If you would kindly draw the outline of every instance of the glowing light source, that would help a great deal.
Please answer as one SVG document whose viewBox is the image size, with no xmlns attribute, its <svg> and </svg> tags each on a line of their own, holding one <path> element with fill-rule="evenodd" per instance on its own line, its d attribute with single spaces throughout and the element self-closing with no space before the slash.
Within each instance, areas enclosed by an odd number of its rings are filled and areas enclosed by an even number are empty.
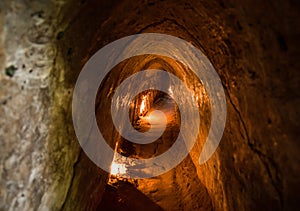
<svg viewBox="0 0 300 211">
<path fill-rule="evenodd" d="M 145 112 L 146 104 L 146 100 L 147 96 L 145 96 L 147 95 L 143 96 L 143 98 L 140 108 L 140 114 L 143 114 L 144 110 Z"/>
<path fill-rule="evenodd" d="M 165 125 L 166 123 L 166 118 L 165 114 L 162 111 L 156 110 L 154 111 L 153 111 L 149 114 L 148 119 L 151 125 L 162 125 L 160 124 Z"/>
<path fill-rule="evenodd" d="M 126 174 L 127 170 L 126 165 L 124 163 L 120 163 L 123 162 L 119 160 L 118 157 L 118 153 L 116 152 L 118 148 L 119 143 L 117 141 L 115 148 L 115 152 L 112 163 L 110 169 L 110 174 L 114 176 L 119 176 L 123 174 L 123 175 Z"/>
<path fill-rule="evenodd" d="M 126 166 L 125 165 L 125 164 L 118 163 L 114 162 L 112 162 L 110 174 L 117 176 L 118 175 L 126 174 L 127 170 Z"/>
</svg>

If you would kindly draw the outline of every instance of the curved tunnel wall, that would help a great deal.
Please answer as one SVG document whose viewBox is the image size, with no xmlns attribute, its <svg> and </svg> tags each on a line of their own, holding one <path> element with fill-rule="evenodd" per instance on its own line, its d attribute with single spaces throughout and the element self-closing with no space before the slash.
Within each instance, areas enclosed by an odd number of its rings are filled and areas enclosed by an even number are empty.
<svg viewBox="0 0 300 211">
<path fill-rule="evenodd" d="M 190 155 L 197 172 L 197 176 L 207 190 L 215 210 L 288 210 L 297 207 L 299 184 L 298 175 L 299 171 L 298 114 L 297 107 L 299 103 L 299 71 L 300 66 L 298 61 L 299 49 L 298 8 L 295 1 L 227 1 L 216 0 L 212 1 L 140 1 L 133 4 L 128 1 L 117 2 L 95 1 L 71 1 L 67 3 L 56 2 L 53 8 L 55 19 L 49 11 L 45 17 L 52 20 L 50 26 L 54 32 L 49 42 L 56 45 L 50 86 L 51 94 L 45 101 L 51 103 L 51 122 L 49 126 L 49 135 L 42 140 L 47 140 L 47 159 L 42 165 L 48 166 L 49 171 L 41 173 L 51 181 L 33 185 L 45 187 L 40 194 L 40 203 L 31 203 L 32 207 L 52 207 L 68 209 L 95 208 L 100 201 L 107 178 L 107 174 L 95 167 L 80 149 L 72 128 L 71 111 L 71 99 L 73 87 L 81 68 L 91 55 L 105 45 L 119 38 L 137 33 L 152 32 L 166 33 L 187 40 L 203 51 L 210 60 L 221 78 L 227 98 L 227 121 L 225 131 L 219 148 L 210 160 L 204 165 L 198 165 L 198 158 L 202 148 L 201 143 L 197 143 Z M 12 199 L 7 196 L 5 203 L 9 204 Z M 51 11 L 45 6 L 36 6 Z M 50 106 L 45 103 L 44 108 Z M 30 192 L 35 193 L 34 189 Z"/>
</svg>

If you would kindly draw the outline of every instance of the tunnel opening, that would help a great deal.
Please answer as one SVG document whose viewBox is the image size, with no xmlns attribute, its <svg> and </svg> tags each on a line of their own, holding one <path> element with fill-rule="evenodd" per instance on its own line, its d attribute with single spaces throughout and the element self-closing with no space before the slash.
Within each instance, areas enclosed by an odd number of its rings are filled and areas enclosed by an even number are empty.
<svg viewBox="0 0 300 211">
<path fill-rule="evenodd" d="M 56 206 L 65 209 L 96 209 L 108 205 L 126 206 L 131 199 L 119 198 L 118 194 L 131 195 L 127 192 L 123 193 L 117 191 L 129 189 L 137 194 L 146 201 L 153 205 L 153 209 L 218 210 L 281 210 L 295 205 L 295 189 L 297 170 L 296 164 L 285 165 L 281 160 L 296 160 L 297 148 L 291 140 L 297 140 L 296 134 L 281 134 L 280 124 L 293 114 L 297 104 L 293 99 L 297 93 L 288 91 L 296 89 L 296 80 L 293 74 L 286 76 L 283 70 L 291 68 L 284 60 L 297 65 L 297 58 L 291 56 L 290 49 L 294 40 L 283 27 L 289 18 L 278 19 L 270 16 L 262 20 L 258 14 L 263 14 L 265 10 L 256 8 L 256 4 L 248 1 L 242 4 L 232 1 L 226 4 L 221 1 L 175 1 L 141 1 L 134 5 L 129 1 L 98 1 L 90 0 L 79 4 L 73 0 L 65 4 L 59 14 L 59 26 L 56 30 L 57 38 L 57 49 L 51 85 L 56 88 L 53 99 L 55 108 L 53 114 L 53 139 L 60 141 L 50 146 L 50 154 L 57 155 L 53 162 L 59 163 L 59 167 L 53 167 L 53 173 L 64 168 L 69 174 L 63 174 L 52 180 L 57 181 L 52 188 L 57 200 Z M 203 51 L 215 68 L 220 77 L 227 97 L 228 119 L 223 138 L 218 149 L 207 163 L 200 165 L 198 161 L 210 123 L 210 102 L 200 81 L 195 80 L 190 70 L 178 62 L 157 56 L 146 55 L 128 60 L 114 68 L 106 78 L 105 84 L 112 85 L 99 87 L 98 98 L 111 98 L 115 87 L 131 74 L 146 69 L 162 69 L 175 75 L 185 82 L 196 94 L 201 120 L 199 139 L 187 158 L 173 170 L 155 178 L 133 181 L 121 180 L 118 174 L 126 173 L 126 166 L 122 165 L 112 157 L 112 164 L 117 164 L 110 176 L 91 162 L 77 144 L 69 111 L 73 87 L 82 68 L 89 58 L 102 47 L 111 42 L 128 35 L 148 32 L 169 34 L 184 39 Z M 164 142 L 157 151 L 155 143 L 149 146 L 141 146 L 127 142 L 116 132 L 110 117 L 104 108 L 110 109 L 109 100 L 95 102 L 95 112 L 99 121 L 106 122 L 106 128 L 99 128 L 111 148 L 125 155 L 149 158 L 155 153 L 163 153 L 173 142 Z M 153 90 L 137 95 L 130 117 L 134 119 L 131 124 L 140 132 L 148 132 L 148 124 L 141 124 L 141 117 L 147 109 L 141 107 L 153 106 L 143 102 L 145 94 L 150 103 L 158 104 L 172 96 L 171 92 L 161 94 Z M 61 157 L 57 151 L 67 145 L 73 147 L 67 152 L 68 158 Z M 272 8 L 275 14 L 281 14 L 277 3 L 267 1 L 268 8 Z M 277 116 L 278 110 L 273 103 L 284 105 L 282 113 L 290 114 Z M 279 56 L 283 43 L 288 47 L 283 59 Z M 296 14 L 291 3 L 286 3 L 289 12 Z M 295 130 L 295 125 L 291 123 L 289 130 Z M 96 20 L 91 14 L 101 14 Z M 282 174 L 284 171 L 293 172 L 289 175 Z M 283 81 L 277 80 L 269 78 L 285 78 Z M 287 89 L 284 82 L 291 81 Z M 59 187 L 62 181 L 68 181 Z M 281 92 L 275 87 L 282 87 Z M 125 203 L 118 204 L 119 199 Z M 151 10 L 144 9 L 151 6 Z"/>
<path fill-rule="evenodd" d="M 115 151 L 115 155 L 112 160 L 111 170 L 103 197 L 98 208 L 100 210 L 110 210 L 117 209 L 131 210 L 140 205 L 139 203 L 135 204 L 133 199 L 137 197 L 136 201 L 143 200 L 148 202 L 146 206 L 151 210 L 164 210 L 173 207 L 202 210 L 212 210 L 211 199 L 205 187 L 196 176 L 196 169 L 189 156 L 179 166 L 167 173 L 150 179 L 127 179 L 126 176 L 128 166 L 134 166 L 139 164 L 129 163 L 126 162 L 126 158 L 118 156 L 119 154 L 129 158 L 146 159 L 158 156 L 166 152 L 175 142 L 179 134 L 181 121 L 180 120 L 180 112 L 176 103 L 173 98 L 174 93 L 171 85 L 170 78 L 163 82 L 168 93 L 153 89 L 147 90 L 140 93 L 130 102 L 126 96 L 120 100 L 120 104 L 130 104 L 130 108 L 127 114 L 134 129 L 142 133 L 147 132 L 150 128 L 164 131 L 162 135 L 156 140 L 150 143 L 140 144 L 134 143 L 122 137 L 114 126 L 111 115 L 111 109 L 112 98 L 115 93 L 116 88 L 128 77 L 135 73 L 148 69 L 152 70 L 161 69 L 171 74 L 175 74 L 183 80 L 192 91 L 199 107 L 199 113 L 203 119 L 201 124 L 203 132 L 209 128 L 210 116 L 210 107 L 208 97 L 201 83 L 193 73 L 186 67 L 179 62 L 166 57 L 151 55 L 143 55 L 134 57 L 126 60 L 114 67 L 105 77 L 98 90 L 95 108 L 98 126 L 106 141 Z M 199 133 L 199 142 L 205 142 L 205 135 Z M 146 81 L 140 81 L 140 86 L 142 86 L 155 78 L 150 78 Z M 197 194 L 202 200 L 190 201 Z M 181 178 L 184 178 L 186 185 L 181 184 Z M 121 189 L 128 188 L 125 195 Z M 124 206 L 124 201 L 129 204 Z"/>
</svg>

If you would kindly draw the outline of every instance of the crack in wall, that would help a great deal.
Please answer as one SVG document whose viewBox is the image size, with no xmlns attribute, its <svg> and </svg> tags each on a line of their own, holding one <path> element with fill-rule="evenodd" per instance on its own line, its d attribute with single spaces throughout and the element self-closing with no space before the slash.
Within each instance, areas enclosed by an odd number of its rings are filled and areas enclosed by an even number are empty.
<svg viewBox="0 0 300 211">
<path fill-rule="evenodd" d="M 284 207 L 284 202 L 282 193 L 282 184 L 278 184 L 280 180 L 279 179 L 278 172 L 279 172 L 278 168 L 273 161 L 268 158 L 265 154 L 258 149 L 257 149 L 253 143 L 251 143 L 250 138 L 248 132 L 246 128 L 246 125 L 242 117 L 240 112 L 237 107 L 233 102 L 231 97 L 228 91 L 226 86 L 223 84 L 224 89 L 225 89 L 230 103 L 234 109 L 238 116 L 242 124 L 243 129 L 246 135 L 246 137 L 245 137 L 249 147 L 254 153 L 258 155 L 258 157 L 262 163 L 264 167 L 267 172 L 271 182 L 278 195 L 279 201 L 280 201 L 281 209 L 285 208 Z M 276 174 L 275 172 L 276 180 L 278 181 L 274 181 L 274 179 L 269 167 L 270 163 L 274 169 L 275 169 Z M 279 187 L 278 186 L 278 185 L 281 186 L 281 188 Z M 263 160 L 266 159 L 267 161 Z"/>
</svg>

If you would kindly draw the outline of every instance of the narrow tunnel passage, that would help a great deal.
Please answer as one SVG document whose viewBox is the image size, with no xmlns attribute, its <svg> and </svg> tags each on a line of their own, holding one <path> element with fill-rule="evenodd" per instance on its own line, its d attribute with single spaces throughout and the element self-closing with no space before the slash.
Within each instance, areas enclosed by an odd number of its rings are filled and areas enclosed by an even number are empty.
<svg viewBox="0 0 300 211">
<path fill-rule="evenodd" d="M 290 195 L 294 191 L 295 177 L 298 167 L 293 161 L 286 165 L 284 159 L 297 161 L 296 145 L 297 135 L 292 133 L 288 136 L 280 132 L 281 122 L 288 121 L 282 112 L 278 117 L 276 105 L 286 102 L 284 112 L 293 115 L 293 109 L 296 105 L 294 100 L 297 94 L 287 90 L 297 90 L 296 67 L 280 81 L 274 78 L 283 78 L 283 70 L 292 68 L 283 60 L 298 64 L 297 60 L 291 49 L 295 41 L 292 37 L 294 33 L 282 27 L 289 21 L 294 20 L 291 16 L 298 17 L 292 2 L 282 3 L 288 8 L 284 12 L 292 14 L 280 19 L 271 15 L 266 17 L 262 13 L 267 6 L 276 14 L 282 13 L 280 5 L 274 2 L 256 4 L 249 0 L 243 4 L 233 1 L 225 4 L 221 1 L 175 1 L 142 1 L 132 5 L 131 1 L 104 3 L 89 1 L 80 6 L 69 4 L 68 10 L 74 10 L 73 19 L 68 15 L 62 20 L 66 27 L 59 29 L 65 33 L 63 39 L 58 42 L 64 59 L 61 63 L 66 65 L 65 73 L 65 84 L 74 84 L 82 67 L 97 50 L 111 42 L 128 35 L 150 32 L 168 34 L 184 39 L 203 51 L 212 63 L 221 79 L 227 99 L 227 120 L 224 134 L 218 149 L 207 163 L 199 166 L 198 159 L 210 126 L 211 114 L 210 101 L 201 82 L 195 79 L 190 70 L 174 60 L 150 55 L 135 57 L 116 66 L 109 74 L 103 83 L 112 85 L 99 87 L 99 95 L 103 95 L 100 105 L 96 106 L 97 121 L 106 123 L 103 129 L 98 125 L 101 132 L 113 149 L 118 141 L 117 151 L 127 156 L 148 158 L 163 152 L 172 145 L 171 136 L 176 136 L 176 130 L 166 131 L 166 137 L 161 143 L 157 142 L 144 146 L 130 143 L 122 138 L 116 133 L 109 113 L 112 91 L 127 77 L 144 69 L 162 69 L 175 75 L 185 82 L 198 97 L 199 112 L 201 119 L 198 140 L 189 155 L 178 167 L 156 178 L 146 179 L 131 182 L 133 187 L 163 209 L 196 210 L 284 210 L 294 206 L 295 198 Z M 76 172 L 74 183 L 69 190 L 76 195 L 66 198 L 66 205 L 73 207 L 71 202 L 78 197 L 78 184 L 85 184 L 86 177 Z M 131 116 L 133 125 L 140 130 L 139 118 L 143 97 L 138 95 Z M 154 92 L 144 93 L 150 101 L 145 106 L 145 112 L 166 97 L 159 97 L 159 93 Z M 103 205 L 102 198 L 113 193 L 104 191 L 104 185 L 102 181 L 98 188 L 101 193 L 93 203 Z M 91 14 L 102 14 L 100 19 L 95 19 Z M 287 53 L 283 54 L 283 45 L 289 46 Z M 69 54 L 66 50 L 72 48 L 73 53 Z M 289 128 L 295 128 L 296 124 L 290 124 Z M 108 191 L 115 189 L 109 185 Z M 75 170 L 81 172 L 79 165 Z M 294 173 L 284 175 L 286 171 Z M 82 39 L 83 27 L 85 32 Z M 288 86 L 285 81 L 290 81 Z M 90 166 L 94 164 L 84 164 Z"/>
<path fill-rule="evenodd" d="M 101 132 L 111 147 L 115 149 L 115 155 L 112 161 L 111 172 L 101 204 L 98 208 L 100 210 L 132 210 L 141 206 L 142 202 L 147 204 L 142 206 L 151 210 L 167 210 L 173 208 L 189 210 L 212 210 L 211 200 L 205 187 L 197 177 L 195 179 L 196 169 L 189 156 L 177 167 L 165 174 L 148 179 L 123 179 L 126 175 L 128 166 L 136 164 L 128 163 L 118 155 L 118 153 L 126 157 L 130 157 L 140 159 L 146 159 L 160 155 L 166 152 L 175 142 L 179 134 L 181 121 L 180 120 L 180 112 L 177 105 L 173 98 L 176 87 L 172 87 L 170 77 L 161 84 L 166 87 L 167 93 L 156 90 L 147 90 L 137 95 L 132 102 L 128 102 L 126 95 L 120 103 L 125 104 L 129 103 L 131 108 L 128 113 L 132 126 L 138 131 L 143 132 L 147 132 L 150 128 L 155 131 L 161 129 L 165 132 L 158 139 L 153 142 L 145 144 L 139 144 L 130 142 L 119 135 L 111 136 L 111 133 L 118 134 L 117 129 L 107 132 L 109 127 L 115 128 L 111 118 L 112 115 L 110 107 L 113 102 L 111 98 L 115 93 L 116 88 L 129 76 L 137 72 L 147 69 L 161 69 L 167 72 L 178 75 L 193 90 L 193 94 L 198 101 L 199 110 L 199 114 L 203 120 L 201 125 L 203 131 L 208 130 L 210 120 L 209 101 L 201 82 L 183 65 L 168 58 L 164 58 L 157 56 L 147 55 L 132 58 L 121 63 L 112 69 L 110 73 L 104 79 L 98 91 L 96 103 L 96 111 L 98 126 Z M 140 87 L 154 79 L 153 77 L 146 81 L 140 81 Z M 203 143 L 205 139 L 203 134 L 199 134 L 199 138 Z M 131 89 L 136 89 L 136 86 L 132 86 Z M 193 200 L 194 197 L 200 200 Z"/>
<path fill-rule="evenodd" d="M 48 0 L 38 1 L 16 0 L 0 0 L 0 47 L 0 113 L 0 210 L 199 210 L 229 211 L 234 210 L 299 210 L 300 171 L 299 118 L 300 50 L 299 3 L 293 0 L 243 0 L 209 0 L 143 0 L 134 2 L 130 0 L 81 0 Z M 76 83 L 84 67 L 96 52 L 108 44 L 130 35 L 149 33 L 170 35 L 184 40 L 201 51 L 209 61 L 219 77 L 226 97 L 227 117 L 224 133 L 217 149 L 207 162 L 199 165 L 199 159 L 212 124 L 213 104 L 205 83 L 194 74 L 192 69 L 180 61 L 166 56 L 145 54 L 132 57 L 117 64 L 106 76 L 98 88 L 94 111 L 99 130 L 114 153 L 111 157 L 99 153 L 98 160 L 109 160 L 110 172 L 98 167 L 87 155 L 79 143 L 74 124 L 72 102 Z M 125 177 L 130 173 L 128 163 L 123 157 L 144 160 L 164 155 L 175 144 L 184 121 L 179 108 L 183 101 L 174 101 L 174 95 L 181 91 L 171 86 L 171 75 L 178 77 L 193 94 L 200 119 L 198 135 L 192 149 L 181 152 L 190 151 L 185 159 L 175 167 L 158 176 L 141 179 L 132 179 Z M 136 143 L 121 136 L 112 118 L 112 106 L 117 87 L 134 74 L 159 69 L 169 75 L 161 86 L 167 91 L 149 89 L 135 95 L 133 99 L 122 101 L 130 107 L 127 115 L 133 128 L 140 133 L 163 131 L 162 135 L 152 143 Z M 200 60 L 192 52 L 172 51 L 166 48 L 174 56 L 184 55 L 194 61 Z M 129 90 L 153 82 L 155 77 L 150 77 Z M 79 120 L 88 127 L 91 123 L 87 116 Z M 150 175 L 144 168 L 137 168 L 140 175 Z"/>
</svg>

